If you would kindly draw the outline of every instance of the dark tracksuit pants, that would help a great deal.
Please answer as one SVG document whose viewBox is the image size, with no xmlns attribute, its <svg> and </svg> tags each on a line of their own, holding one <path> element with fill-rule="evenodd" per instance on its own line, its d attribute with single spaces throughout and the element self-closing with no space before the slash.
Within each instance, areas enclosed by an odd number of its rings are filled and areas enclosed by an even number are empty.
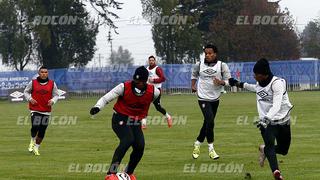
<svg viewBox="0 0 320 180">
<path fill-rule="evenodd" d="M 122 115 L 118 113 L 114 113 L 112 119 L 112 128 L 115 133 L 118 137 L 120 141 L 120 142 L 114 153 L 111 164 L 109 170 L 107 174 L 116 173 L 117 173 L 118 167 L 120 164 L 127 151 L 131 146 L 133 150 L 130 156 L 130 158 L 126 171 L 128 174 L 132 174 L 137 165 L 143 156 L 145 143 L 144 138 L 144 136 L 141 127 L 141 123 L 142 122 L 138 121 L 129 120 L 128 116 Z"/>
<path fill-rule="evenodd" d="M 47 115 L 41 114 L 36 112 L 32 112 L 34 113 L 31 113 L 31 121 L 32 125 L 31 130 L 31 137 L 36 137 L 36 136 L 42 139 L 44 138 L 47 127 L 49 123 L 49 116 Z"/>
<path fill-rule="evenodd" d="M 157 111 L 158 111 L 164 115 L 166 115 L 166 111 L 161 105 L 160 98 L 161 100 L 161 94 L 160 94 L 157 99 L 154 100 L 153 103 Z M 160 91 L 161 93 L 161 88 L 158 88 Z"/>
<path fill-rule="evenodd" d="M 214 139 L 214 121 L 217 111 L 219 104 L 219 100 L 210 102 L 208 101 L 200 101 L 199 99 L 198 103 L 202 112 L 204 119 L 203 124 L 201 128 L 200 132 L 197 138 L 197 139 L 199 142 L 203 142 L 206 137 L 208 143 L 213 143 Z"/>
<path fill-rule="evenodd" d="M 272 171 L 273 172 L 278 169 L 279 170 L 277 158 L 276 154 L 286 155 L 288 152 L 290 145 L 291 139 L 291 135 L 290 124 L 278 125 L 273 125 L 269 124 L 266 128 L 260 127 L 262 137 L 264 141 L 265 145 L 264 152 L 269 162 L 270 167 Z M 277 145 L 275 145 L 275 140 L 277 141 Z"/>
</svg>

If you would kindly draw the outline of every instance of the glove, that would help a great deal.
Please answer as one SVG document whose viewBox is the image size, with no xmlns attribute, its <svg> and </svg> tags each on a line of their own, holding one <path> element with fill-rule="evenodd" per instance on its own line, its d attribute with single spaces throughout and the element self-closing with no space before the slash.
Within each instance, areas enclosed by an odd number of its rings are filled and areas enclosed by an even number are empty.
<svg viewBox="0 0 320 180">
<path fill-rule="evenodd" d="M 231 86 L 235 86 L 239 88 L 243 88 L 244 84 L 244 82 L 241 82 L 233 78 L 231 78 L 227 81 L 229 81 L 229 85 Z"/>
<path fill-rule="evenodd" d="M 98 107 L 92 107 L 90 111 L 90 114 L 93 115 L 97 114 L 100 110 Z"/>
<path fill-rule="evenodd" d="M 239 88 L 244 88 L 244 82 L 238 82 L 236 86 Z"/>
<path fill-rule="evenodd" d="M 238 82 L 239 84 L 239 81 L 233 78 L 231 78 L 227 81 L 229 81 L 229 85 L 232 86 L 236 86 L 237 84 Z"/>
<path fill-rule="evenodd" d="M 254 122 L 254 124 L 258 127 L 256 128 L 261 128 L 261 127 L 265 129 L 265 127 L 266 129 L 269 124 L 270 124 L 270 120 L 268 118 L 264 118 L 259 120 Z"/>
</svg>

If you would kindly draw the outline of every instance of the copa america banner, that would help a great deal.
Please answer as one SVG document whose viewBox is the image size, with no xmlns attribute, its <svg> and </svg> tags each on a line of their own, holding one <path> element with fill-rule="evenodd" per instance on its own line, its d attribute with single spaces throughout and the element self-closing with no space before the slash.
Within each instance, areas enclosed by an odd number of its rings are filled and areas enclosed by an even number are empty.
<svg viewBox="0 0 320 180">
<path fill-rule="evenodd" d="M 63 87 L 70 92 L 104 91 L 108 91 L 116 85 L 127 80 L 132 79 L 132 75 L 137 66 L 119 65 L 114 65 L 106 67 L 83 68 L 59 69 L 49 70 L 49 78 L 54 80 L 59 88 Z M 304 61 L 297 60 L 293 61 L 270 61 L 271 68 L 274 74 L 286 79 L 288 84 L 319 84 L 320 65 L 320 61 Z M 163 89 L 180 88 L 190 88 L 191 83 L 190 78 L 193 65 L 191 64 L 167 64 L 161 66 L 163 69 L 167 80 L 163 85 Z M 0 96 L 4 96 L 9 97 L 9 89 L 18 89 L 25 88 L 29 81 L 36 76 L 37 72 L 35 71 L 22 71 L 17 72 L 0 72 Z M 253 83 L 255 82 L 252 70 L 255 62 L 231 63 L 228 64 L 232 76 L 242 81 Z"/>
<path fill-rule="evenodd" d="M 13 93 L 9 90 L 19 89 L 20 90 L 25 88 L 33 76 L 34 76 L 35 72 L 25 71 L 18 71 L 14 72 L 0 72 L 0 96 L 7 96 L 10 94 L 9 92 Z M 12 97 L 11 95 L 10 97 Z"/>
</svg>

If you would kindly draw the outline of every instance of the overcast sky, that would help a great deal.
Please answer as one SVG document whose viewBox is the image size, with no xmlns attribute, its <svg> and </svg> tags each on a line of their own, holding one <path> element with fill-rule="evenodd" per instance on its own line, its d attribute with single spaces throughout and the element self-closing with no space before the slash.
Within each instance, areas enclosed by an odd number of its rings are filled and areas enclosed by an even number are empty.
<svg viewBox="0 0 320 180">
<path fill-rule="evenodd" d="M 135 62 L 133 63 L 141 65 L 145 64 L 148 56 L 151 55 L 155 55 L 155 52 L 151 32 L 151 25 L 142 19 L 142 8 L 140 0 L 118 0 L 124 3 L 121 10 L 115 11 L 120 17 L 120 19 L 115 20 L 115 24 L 119 27 L 118 30 L 119 34 L 112 33 L 113 41 L 113 49 L 117 50 L 118 46 L 122 45 L 126 49 L 127 49 L 131 52 Z M 296 25 L 299 31 L 301 32 L 306 24 L 311 20 L 316 18 L 320 16 L 320 0 L 282 0 L 280 3 L 281 9 L 288 8 L 291 13 L 296 21 Z M 96 42 L 97 46 L 96 47 L 97 49 L 94 60 L 90 61 L 88 65 L 89 67 L 93 65 L 97 66 L 101 63 L 102 66 L 107 64 L 108 58 L 110 55 L 110 45 L 107 40 L 108 28 L 104 27 L 101 27 Z M 100 60 L 99 62 L 98 58 L 100 54 Z M 0 70 L 4 69 L 3 65 Z"/>
<path fill-rule="evenodd" d="M 119 35 L 113 34 L 113 49 L 115 50 L 121 45 L 125 48 L 129 50 L 134 58 L 136 64 L 146 64 L 146 58 L 150 55 L 155 54 L 151 32 L 151 25 L 147 23 L 142 18 L 142 9 L 140 0 L 123 0 L 120 2 L 124 2 L 122 10 L 117 11 L 120 19 L 116 20 L 116 24 L 119 28 L 118 29 Z M 296 21 L 296 25 L 299 31 L 302 31 L 304 27 L 309 21 L 314 19 L 320 15 L 320 0 L 282 0 L 280 3 L 281 9 L 288 8 L 291 13 Z M 99 54 L 105 58 L 101 58 L 102 64 L 107 63 L 107 58 L 110 54 L 110 47 L 107 40 L 107 36 L 108 28 L 101 28 L 99 34 L 97 38 L 97 49 L 96 56 Z M 96 59 L 95 65 L 100 62 Z"/>
</svg>

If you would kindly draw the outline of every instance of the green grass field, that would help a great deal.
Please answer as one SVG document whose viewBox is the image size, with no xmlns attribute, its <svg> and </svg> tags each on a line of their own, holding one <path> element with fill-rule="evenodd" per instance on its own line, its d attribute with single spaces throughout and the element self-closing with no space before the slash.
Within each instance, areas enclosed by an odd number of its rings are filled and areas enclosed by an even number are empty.
<svg viewBox="0 0 320 180">
<path fill-rule="evenodd" d="M 224 95 L 221 100 L 219 110 L 216 118 L 215 135 L 215 149 L 221 157 L 218 161 L 209 160 L 206 143 L 202 147 L 202 154 L 197 160 L 193 160 L 191 156 L 194 141 L 202 124 L 203 118 L 197 103 L 196 96 L 186 95 L 164 96 L 161 103 L 171 114 L 182 117 L 182 123 L 175 125 L 172 129 L 168 129 L 166 125 L 153 123 L 149 125 L 145 132 L 146 146 L 144 156 L 137 168 L 135 174 L 139 180 L 174 180 L 187 179 L 202 180 L 217 179 L 221 180 L 228 179 L 244 179 L 246 173 L 250 173 L 254 180 L 273 179 L 268 165 L 263 168 L 258 167 L 258 146 L 262 141 L 259 131 L 252 123 L 254 118 L 257 114 L 256 107 L 255 95 L 251 93 L 243 93 L 233 94 L 229 93 Z M 54 108 L 53 116 L 69 116 L 77 118 L 75 124 L 65 125 L 50 125 L 40 149 L 41 156 L 37 157 L 26 151 L 30 140 L 30 124 L 21 124 L 19 116 L 28 116 L 29 112 L 26 103 L 10 103 L 6 101 L 0 101 L 1 116 L 0 125 L 0 179 L 26 179 L 31 180 L 42 179 L 104 179 L 105 173 L 101 170 L 89 171 L 85 168 L 89 164 L 93 164 L 97 167 L 109 164 L 118 141 L 111 128 L 112 105 L 107 106 L 92 120 L 89 115 L 89 110 L 96 102 L 98 98 L 74 99 L 58 102 Z M 295 106 L 291 114 L 293 118 L 292 133 L 292 143 L 288 155 L 284 157 L 278 156 L 284 177 L 289 180 L 320 180 L 320 130 L 319 112 L 320 108 L 320 92 L 289 92 L 290 100 Z M 155 117 L 160 115 L 152 105 L 148 114 Z M 231 166 L 242 166 L 240 170 L 232 172 Z M 123 163 L 127 163 L 131 148 L 124 158 Z M 206 171 L 203 167 L 214 167 Z M 241 121 L 247 117 L 247 123 Z M 214 168 L 220 167 L 220 171 Z"/>
</svg>

